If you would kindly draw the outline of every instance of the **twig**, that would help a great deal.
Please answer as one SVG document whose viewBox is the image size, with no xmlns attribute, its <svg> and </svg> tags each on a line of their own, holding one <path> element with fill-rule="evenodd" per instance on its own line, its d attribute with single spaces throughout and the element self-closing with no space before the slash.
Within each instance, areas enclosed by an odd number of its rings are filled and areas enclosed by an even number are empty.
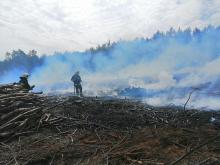
<svg viewBox="0 0 220 165">
<path fill-rule="evenodd" d="M 20 114 L 12 119 L 1 126 L 0 128 L 4 127 L 6 125 L 19 119 L 25 115 L 28 115 L 26 114 L 31 113 L 37 111 L 41 109 L 42 108 L 38 107 L 33 109 L 29 111 L 27 111 L 25 112 Z"/>
<path fill-rule="evenodd" d="M 171 163 L 171 165 L 175 165 L 176 164 L 182 160 L 186 157 L 199 149 L 205 145 L 214 141 L 219 138 L 220 138 L 220 133 L 214 137 L 209 139 L 196 147 L 188 152 L 184 155 L 180 157 L 180 158 L 175 161 Z"/>
<path fill-rule="evenodd" d="M 106 165 L 109 165 L 109 159 L 108 154 L 106 159 L 108 159 L 106 161 Z"/>
<path fill-rule="evenodd" d="M 51 160 L 49 165 L 52 165 L 54 159 L 56 154 L 54 154 Z"/>
<path fill-rule="evenodd" d="M 194 90 L 190 92 L 187 100 L 184 105 L 184 110 L 186 110 L 186 107 L 191 98 L 191 96 L 193 93 L 194 91 L 195 93 L 195 88 Z"/>
<path fill-rule="evenodd" d="M 107 151 L 104 155 L 104 157 L 108 156 L 108 154 L 122 143 L 127 137 L 128 136 L 124 136 L 119 142 Z"/>
<path fill-rule="evenodd" d="M 4 165 L 8 165 L 11 164 L 14 160 L 15 159 L 12 159 L 9 161 Z"/>
<path fill-rule="evenodd" d="M 211 158 L 206 159 L 204 160 L 199 163 L 198 164 L 198 165 L 202 165 L 208 162 Z"/>
<path fill-rule="evenodd" d="M 2 146 L 4 146 L 10 150 L 11 152 L 16 165 L 19 165 L 18 161 L 17 161 L 15 153 L 10 146 L 4 143 L 1 143 Z"/>
<path fill-rule="evenodd" d="M 66 100 L 64 101 L 63 101 L 59 103 L 54 105 L 54 106 L 49 107 L 45 109 L 43 110 L 46 111 L 47 111 L 57 107 L 58 106 L 63 104 L 68 101 L 70 100 Z"/>
<path fill-rule="evenodd" d="M 31 145 L 35 144 L 48 139 L 54 136 L 48 136 L 48 137 L 38 140 L 30 144 Z"/>
<path fill-rule="evenodd" d="M 101 143 L 102 141 L 98 133 L 97 134 L 97 130 L 95 128 L 95 133 L 98 138 Z"/>
</svg>

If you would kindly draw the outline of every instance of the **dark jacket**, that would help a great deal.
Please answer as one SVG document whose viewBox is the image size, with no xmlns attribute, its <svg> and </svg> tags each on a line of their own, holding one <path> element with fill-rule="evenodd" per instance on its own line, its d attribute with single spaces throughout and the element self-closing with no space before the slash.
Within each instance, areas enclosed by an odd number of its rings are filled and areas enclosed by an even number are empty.
<svg viewBox="0 0 220 165">
<path fill-rule="evenodd" d="M 71 79 L 72 82 L 74 82 L 74 85 L 80 85 L 82 81 L 80 76 L 78 74 L 74 74 Z"/>
<path fill-rule="evenodd" d="M 19 85 L 20 84 L 21 84 L 23 88 L 28 90 L 32 90 L 33 87 L 30 86 L 28 82 L 27 78 L 23 77 L 20 77 Z"/>
</svg>

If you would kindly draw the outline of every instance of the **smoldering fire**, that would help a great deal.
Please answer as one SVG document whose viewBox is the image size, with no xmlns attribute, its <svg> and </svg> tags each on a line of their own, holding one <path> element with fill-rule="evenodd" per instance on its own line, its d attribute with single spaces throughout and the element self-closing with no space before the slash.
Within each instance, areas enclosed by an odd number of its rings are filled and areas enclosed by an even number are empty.
<svg viewBox="0 0 220 165">
<path fill-rule="evenodd" d="M 158 32 L 150 39 L 138 39 L 131 41 L 120 41 L 116 43 L 111 43 L 100 46 L 96 49 L 92 49 L 82 52 L 71 52 L 57 53 L 45 57 L 43 65 L 36 67 L 31 74 L 30 83 L 37 85 L 36 90 L 41 90 L 46 93 L 49 92 L 71 92 L 73 89 L 70 79 L 72 75 L 76 70 L 80 70 L 83 81 L 84 92 L 90 95 L 96 95 L 133 96 L 141 98 L 149 103 L 158 105 L 174 103 L 175 104 L 183 104 L 189 92 L 193 88 L 203 85 L 203 87 L 193 96 L 191 105 L 218 109 L 220 105 L 218 102 L 218 95 L 209 95 L 219 91 L 219 78 L 220 71 L 219 67 L 220 61 L 220 27 L 212 27 L 210 26 L 202 30 L 196 29 L 192 31 L 188 29 L 180 31 L 174 31 L 172 28 L 169 32 L 163 33 Z M 24 67 L 21 71 L 17 68 L 0 78 L 2 82 L 15 81 L 21 72 L 25 71 Z M 202 101 L 206 98 L 206 102 Z"/>
</svg>

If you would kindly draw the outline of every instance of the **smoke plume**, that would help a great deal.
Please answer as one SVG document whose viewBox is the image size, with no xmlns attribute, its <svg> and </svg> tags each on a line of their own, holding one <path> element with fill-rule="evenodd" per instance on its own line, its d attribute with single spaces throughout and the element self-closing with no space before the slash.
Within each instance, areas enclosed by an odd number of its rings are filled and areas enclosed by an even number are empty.
<svg viewBox="0 0 220 165">
<path fill-rule="evenodd" d="M 42 65 L 35 68 L 31 74 L 30 83 L 36 85 L 36 90 L 41 90 L 47 93 L 73 92 L 73 86 L 70 80 L 72 75 L 79 70 L 83 81 L 83 90 L 86 95 L 101 95 L 122 96 L 140 98 L 153 105 L 168 105 L 173 103 L 179 105 L 184 105 L 190 91 L 196 90 L 192 98 L 189 102 L 190 106 L 210 108 L 216 109 L 220 107 L 218 100 L 218 95 L 220 83 L 219 74 L 220 76 L 220 27 L 208 27 L 201 30 L 197 29 L 192 30 L 188 29 L 176 31 L 173 29 L 165 33 L 157 32 L 151 39 L 143 38 L 136 39 L 132 41 L 119 41 L 116 43 L 108 43 L 93 49 L 82 52 L 71 52 L 57 53 L 53 55 L 46 56 Z"/>
</svg>

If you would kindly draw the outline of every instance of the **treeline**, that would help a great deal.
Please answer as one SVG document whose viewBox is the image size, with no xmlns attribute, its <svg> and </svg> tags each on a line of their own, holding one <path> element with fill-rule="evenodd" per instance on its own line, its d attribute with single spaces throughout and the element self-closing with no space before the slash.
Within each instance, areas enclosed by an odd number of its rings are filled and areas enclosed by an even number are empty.
<svg viewBox="0 0 220 165">
<path fill-rule="evenodd" d="M 166 32 L 162 32 L 158 31 L 150 38 L 138 38 L 131 41 L 125 41 L 121 40 L 117 42 L 112 42 L 108 41 L 107 43 L 100 45 L 94 48 L 89 49 L 84 52 L 77 54 L 92 54 L 92 57 L 97 55 L 101 53 L 103 55 L 111 56 L 113 51 L 117 49 L 120 53 L 129 54 L 134 54 L 138 56 L 142 56 L 145 54 L 155 57 L 159 52 L 163 50 L 163 47 L 166 47 L 170 41 L 174 41 L 177 43 L 192 44 L 196 44 L 208 42 L 206 38 L 210 39 L 210 43 L 218 44 L 220 36 L 220 27 L 209 26 L 201 30 L 197 28 L 193 29 L 193 30 L 189 28 L 184 30 L 180 29 L 176 30 L 172 28 Z M 45 56 L 39 57 L 36 50 L 32 50 L 27 53 L 20 49 L 19 50 L 15 50 L 11 52 L 7 52 L 5 60 L 0 61 L 0 76 L 6 73 L 11 70 L 16 69 L 20 69 L 30 73 L 37 67 L 42 65 L 47 58 L 49 60 L 56 56 L 71 56 L 78 52 L 56 53 L 51 56 Z M 214 45 L 211 53 L 216 54 L 218 50 L 218 45 Z M 67 60 L 70 58 L 66 58 Z"/>
<path fill-rule="evenodd" d="M 33 50 L 32 50 L 27 53 L 20 49 L 16 50 L 11 51 L 13 52 L 7 52 L 5 56 L 5 60 L 1 61 L 0 62 L 0 74 L 3 75 L 7 73 L 9 71 L 14 69 L 18 69 L 23 70 L 30 73 L 37 67 L 43 64 L 43 63 L 45 56 L 41 57 L 40 58 L 37 54 L 37 51 Z"/>
<path fill-rule="evenodd" d="M 176 30 L 173 28 L 171 28 L 167 31 L 166 32 L 158 31 L 150 38 L 149 37 L 143 38 L 145 37 L 139 38 L 137 38 L 132 41 L 125 41 L 121 40 L 117 42 L 112 42 L 108 41 L 107 43 L 101 45 L 97 45 L 97 47 L 88 49 L 87 52 L 96 53 L 101 51 L 102 52 L 106 51 L 107 52 L 112 49 L 116 46 L 124 43 L 128 43 L 128 42 L 132 44 L 133 41 L 133 43 L 136 41 L 141 41 L 147 43 L 154 43 L 154 41 L 158 41 L 159 40 L 164 42 L 165 43 L 169 40 L 173 40 L 186 43 L 188 42 L 195 41 L 199 42 L 204 38 L 208 36 L 213 38 L 214 39 L 218 39 L 220 36 L 220 26 L 216 27 L 210 25 L 210 26 L 205 27 L 204 29 L 200 29 L 196 28 L 194 29 L 188 28 L 184 30 L 180 29 Z"/>
</svg>

